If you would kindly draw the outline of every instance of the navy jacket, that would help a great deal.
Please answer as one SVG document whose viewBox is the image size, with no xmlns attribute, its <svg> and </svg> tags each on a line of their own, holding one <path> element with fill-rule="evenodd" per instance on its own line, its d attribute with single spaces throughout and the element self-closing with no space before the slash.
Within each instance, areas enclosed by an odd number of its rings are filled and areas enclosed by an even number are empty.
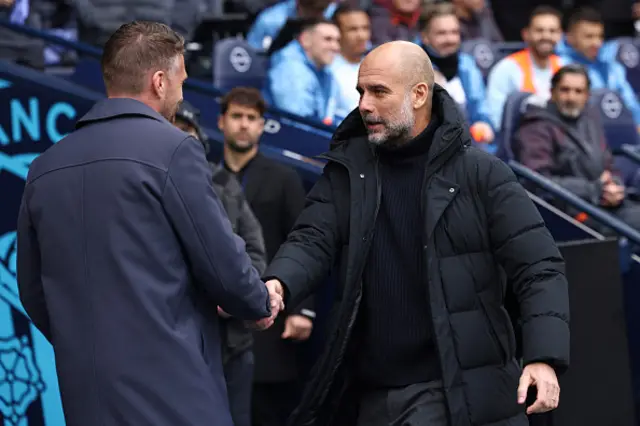
<svg viewBox="0 0 640 426">
<path fill-rule="evenodd" d="M 29 172 L 18 219 L 18 284 L 22 303 L 34 323 L 53 345 L 67 426 L 146 426 L 232 426 L 221 362 L 219 327 L 216 304 L 238 319 L 256 320 L 269 315 L 267 291 L 250 261 L 241 238 L 235 236 L 211 184 L 212 178 L 202 145 L 142 103 L 131 99 L 107 99 L 99 103 L 77 123 L 77 130 L 35 159 Z"/>
</svg>

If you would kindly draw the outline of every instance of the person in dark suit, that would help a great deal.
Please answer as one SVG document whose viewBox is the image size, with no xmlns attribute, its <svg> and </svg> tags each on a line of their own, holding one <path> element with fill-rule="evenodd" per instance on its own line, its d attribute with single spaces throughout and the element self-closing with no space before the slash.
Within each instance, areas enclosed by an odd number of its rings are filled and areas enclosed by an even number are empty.
<svg viewBox="0 0 640 426">
<path fill-rule="evenodd" d="M 232 90 L 222 99 L 218 125 L 224 137 L 224 156 L 223 163 L 226 169 L 235 175 L 244 188 L 247 199 L 263 230 L 268 262 L 272 259 L 280 246 L 286 239 L 304 205 L 305 193 L 301 179 L 294 170 L 269 159 L 258 152 L 258 144 L 264 128 L 265 102 L 257 89 L 239 87 Z M 253 422 L 255 426 L 282 426 L 298 401 L 303 367 L 298 343 L 308 340 L 312 331 L 315 314 L 312 299 L 307 299 L 294 309 L 287 312 L 287 317 L 281 316 L 270 330 L 254 335 L 254 354 L 255 362 L 253 405 Z"/>
<path fill-rule="evenodd" d="M 235 317 L 253 321 L 260 327 L 269 326 L 282 306 L 281 296 L 267 288 L 252 265 L 242 240 L 234 234 L 211 184 L 212 176 L 201 143 L 172 125 L 182 94 L 181 88 L 185 78 L 182 38 L 163 23 L 135 22 L 121 26 L 107 42 L 101 62 L 108 99 L 99 102 L 77 124 L 77 130 L 41 155 L 30 167 L 19 215 L 17 268 L 20 299 L 35 325 L 53 345 L 63 405 L 67 425 L 232 426 L 222 366 L 217 305 Z"/>
<path fill-rule="evenodd" d="M 252 331 L 245 326 L 243 321 L 230 316 L 218 307 L 221 318 L 221 334 L 223 338 L 222 357 L 231 414 L 235 426 L 251 426 L 251 403 L 254 363 Z M 210 163 L 213 176 L 213 187 L 220 199 L 231 224 L 233 231 L 245 241 L 247 253 L 252 260 L 253 267 L 262 274 L 266 268 L 266 252 L 261 226 L 251 209 L 247 201 L 242 188 L 234 176 L 218 164 Z M 176 115 L 175 125 L 201 142 L 207 153 L 210 149 L 207 136 L 199 124 L 200 111 L 187 101 L 183 101 L 180 106 Z"/>
</svg>

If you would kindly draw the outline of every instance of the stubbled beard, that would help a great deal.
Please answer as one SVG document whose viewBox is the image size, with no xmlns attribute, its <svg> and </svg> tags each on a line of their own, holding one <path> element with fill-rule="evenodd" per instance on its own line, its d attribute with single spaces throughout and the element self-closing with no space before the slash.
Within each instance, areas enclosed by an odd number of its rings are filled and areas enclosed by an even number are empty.
<svg viewBox="0 0 640 426">
<path fill-rule="evenodd" d="M 225 142 L 230 149 L 235 152 L 240 153 L 245 153 L 250 151 L 255 147 L 255 143 L 252 143 L 246 146 L 242 146 L 238 145 L 235 141 L 231 139 L 227 139 Z"/>
<path fill-rule="evenodd" d="M 368 139 L 370 143 L 378 146 L 382 145 L 393 146 L 398 146 L 407 141 L 410 137 L 411 132 L 415 124 L 415 116 L 411 104 L 410 92 L 406 94 L 404 101 L 397 117 L 386 120 L 381 117 L 377 117 L 370 115 L 362 115 L 365 125 L 380 124 L 383 126 L 384 130 L 380 132 L 374 132 L 368 131 Z"/>
</svg>

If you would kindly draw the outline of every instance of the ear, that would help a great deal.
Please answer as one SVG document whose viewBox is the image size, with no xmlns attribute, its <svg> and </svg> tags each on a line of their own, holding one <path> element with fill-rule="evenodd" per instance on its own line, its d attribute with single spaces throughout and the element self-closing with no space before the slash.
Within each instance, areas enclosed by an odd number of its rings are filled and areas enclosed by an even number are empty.
<svg viewBox="0 0 640 426">
<path fill-rule="evenodd" d="M 568 31 L 564 34 L 566 40 L 569 45 L 573 46 L 574 44 L 575 39 L 573 35 L 573 33 L 574 32 Z"/>
<path fill-rule="evenodd" d="M 413 109 L 419 109 L 423 107 L 428 101 L 429 97 L 429 89 L 427 84 L 423 82 L 416 84 L 412 90 L 413 104 Z"/>
<path fill-rule="evenodd" d="M 166 77 L 166 73 L 160 70 L 155 72 L 152 77 L 152 84 L 153 90 L 157 97 L 162 99 L 166 96 L 167 84 Z"/>
<path fill-rule="evenodd" d="M 310 42 L 310 38 L 309 31 L 305 31 L 301 33 L 299 37 L 299 41 L 303 49 L 307 50 L 309 46 Z"/>
<path fill-rule="evenodd" d="M 425 27 L 420 33 L 422 43 L 426 46 L 429 45 L 429 39 L 427 35 L 427 31 Z"/>
<path fill-rule="evenodd" d="M 521 37 L 523 41 L 528 42 L 528 27 L 524 27 L 521 31 Z"/>
<path fill-rule="evenodd" d="M 224 131 L 224 118 L 222 114 L 221 113 L 218 117 L 218 128 L 222 131 Z"/>
</svg>

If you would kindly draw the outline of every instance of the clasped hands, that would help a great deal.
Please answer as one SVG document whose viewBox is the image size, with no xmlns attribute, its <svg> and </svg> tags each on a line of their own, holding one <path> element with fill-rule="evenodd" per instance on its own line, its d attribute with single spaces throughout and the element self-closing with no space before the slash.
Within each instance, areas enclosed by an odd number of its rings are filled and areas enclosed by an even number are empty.
<svg viewBox="0 0 640 426">
<path fill-rule="evenodd" d="M 284 290 L 281 283 L 277 280 L 270 280 L 265 283 L 269 296 L 271 312 L 270 316 L 257 321 L 246 321 L 245 324 L 248 328 L 260 330 L 265 330 L 272 326 L 277 316 L 285 307 L 283 297 L 284 299 Z M 219 307 L 218 306 L 218 314 L 222 317 L 227 318 L 230 316 Z"/>
</svg>

